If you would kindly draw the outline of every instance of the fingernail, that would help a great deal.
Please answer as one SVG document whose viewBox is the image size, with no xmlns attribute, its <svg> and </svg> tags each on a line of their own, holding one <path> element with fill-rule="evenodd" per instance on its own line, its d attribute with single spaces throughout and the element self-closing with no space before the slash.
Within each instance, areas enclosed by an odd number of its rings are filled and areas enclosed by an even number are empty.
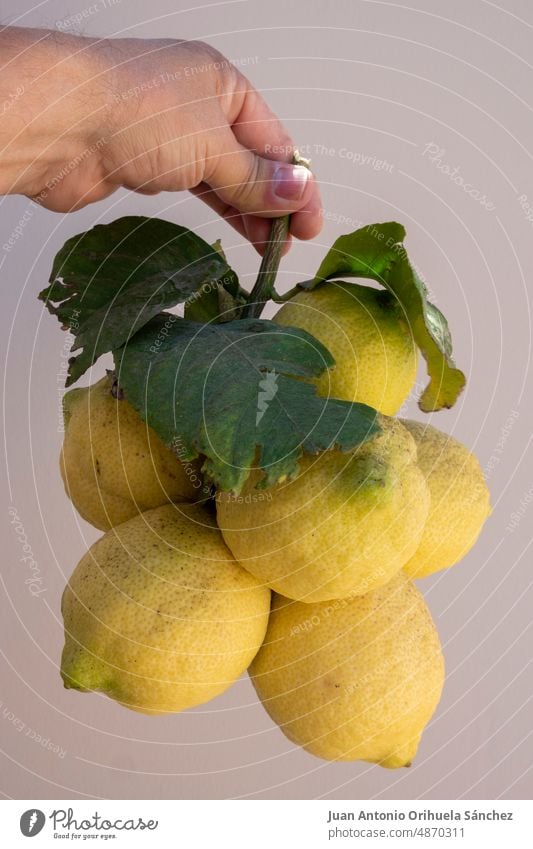
<svg viewBox="0 0 533 849">
<path fill-rule="evenodd" d="M 312 174 L 305 166 L 279 164 L 275 170 L 272 178 L 274 195 L 279 198 L 285 200 L 297 201 L 303 197 L 308 180 Z"/>
</svg>

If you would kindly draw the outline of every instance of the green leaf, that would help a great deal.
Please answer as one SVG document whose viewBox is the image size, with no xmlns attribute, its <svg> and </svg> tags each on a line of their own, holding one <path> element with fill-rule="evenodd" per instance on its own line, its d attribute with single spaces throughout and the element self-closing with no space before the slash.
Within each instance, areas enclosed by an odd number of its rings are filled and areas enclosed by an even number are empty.
<svg viewBox="0 0 533 849">
<path fill-rule="evenodd" d="M 119 219 L 110 224 L 97 226 L 68 240 L 55 258 L 49 286 L 38 295 L 52 314 L 56 315 L 64 328 L 70 330 L 75 337 L 72 351 L 82 350 L 78 356 L 71 359 L 66 386 L 71 385 L 93 364 L 100 355 L 120 346 L 156 314 L 185 300 L 201 287 L 225 276 L 234 288 L 236 278 L 222 254 L 188 229 L 164 220 L 132 216 Z"/>
<path fill-rule="evenodd" d="M 409 321 L 413 337 L 426 361 L 427 371 L 430 379 L 419 400 L 419 408 L 426 413 L 453 407 L 466 382 L 465 374 L 456 367 L 452 358 L 452 341 L 447 321 L 439 309 L 428 301 L 426 288 L 410 264 L 406 253 L 392 265 L 386 284 L 388 289 L 396 295 L 404 310 Z"/>
<path fill-rule="evenodd" d="M 206 322 L 216 321 L 220 313 L 219 294 L 219 286 L 216 282 L 202 287 L 194 294 L 185 301 L 184 317 L 188 320 L 208 323 Z"/>
<path fill-rule="evenodd" d="M 464 374 L 456 367 L 452 357 L 452 343 L 450 331 L 445 317 L 427 298 L 427 289 L 411 265 L 406 251 L 402 243 L 406 233 L 403 226 L 394 222 L 374 224 L 338 238 L 322 262 L 314 279 L 302 287 L 311 289 L 333 278 L 348 277 L 365 278 L 375 280 L 395 295 L 403 309 L 415 341 L 425 359 L 430 380 L 419 401 L 420 408 L 426 413 L 453 406 L 467 381 Z"/>
<path fill-rule="evenodd" d="M 364 405 L 316 397 L 314 386 L 306 381 L 334 364 L 331 355 L 317 340 L 303 330 L 278 326 L 270 321 L 255 319 L 204 325 L 167 314 L 154 318 L 122 349 L 114 353 L 118 381 L 128 400 L 166 443 L 186 461 L 204 454 L 204 469 L 220 489 L 239 491 L 253 466 L 266 470 L 265 486 L 296 473 L 301 452 L 316 453 L 336 446 L 343 450 L 353 448 L 379 430 L 376 411 Z"/>
<path fill-rule="evenodd" d="M 240 287 L 237 276 L 228 265 L 228 270 L 220 280 L 205 283 L 185 301 L 185 318 L 192 321 L 205 322 L 222 322 L 234 320 L 239 317 L 240 308 L 247 302 L 247 293 Z M 219 239 L 212 246 L 226 262 L 226 258 Z"/>
<path fill-rule="evenodd" d="M 369 225 L 350 234 L 340 236 L 334 243 L 322 262 L 314 278 L 306 288 L 313 288 L 321 282 L 329 279 L 347 276 L 371 279 L 384 283 L 385 276 L 398 256 L 398 246 L 405 237 L 405 227 L 395 222 Z"/>
<path fill-rule="evenodd" d="M 268 488 L 284 478 L 293 476 L 298 470 L 297 461 L 303 451 L 309 454 L 317 454 L 335 447 L 345 452 L 364 442 L 379 430 L 376 410 L 366 405 L 317 396 L 314 387 L 304 382 L 298 382 L 281 374 L 277 380 L 278 392 L 268 406 L 261 424 L 262 446 L 260 457 L 260 466 L 267 473 L 260 485 Z"/>
<path fill-rule="evenodd" d="M 237 276 L 230 268 L 223 278 L 214 282 L 206 282 L 185 301 L 184 315 L 187 320 L 202 322 L 225 322 L 233 320 L 239 317 L 240 309 L 247 301 L 246 292 L 240 288 Z M 223 255 L 222 250 L 216 242 L 214 246 Z"/>
<path fill-rule="evenodd" d="M 203 323 L 212 322 L 228 322 L 239 318 L 241 307 L 246 303 L 246 299 L 240 296 L 234 297 L 226 288 L 221 281 L 211 284 L 204 285 L 197 294 L 190 297 L 185 303 L 184 315 L 186 319 Z"/>
</svg>

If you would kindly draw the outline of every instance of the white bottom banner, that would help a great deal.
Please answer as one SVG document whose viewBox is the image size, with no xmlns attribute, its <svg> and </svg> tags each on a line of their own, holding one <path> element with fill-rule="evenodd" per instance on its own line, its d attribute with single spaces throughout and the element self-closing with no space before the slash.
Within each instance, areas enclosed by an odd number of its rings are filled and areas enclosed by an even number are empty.
<svg viewBox="0 0 533 849">
<path fill-rule="evenodd" d="M 9 800 L 0 803 L 2 845 L 7 847 L 28 846 L 28 839 L 36 838 L 35 847 L 59 845 L 65 841 L 94 845 L 163 847 L 171 846 L 204 849 L 221 845 L 259 849 L 276 849 L 355 846 L 409 848 L 435 845 L 473 849 L 507 846 L 517 849 L 533 847 L 533 803 L 526 801 L 443 801 L 415 802 L 407 800 L 383 801 L 340 800 L 332 801 L 202 801 L 144 800 L 52 801 L 48 800 L 18 801 Z"/>
</svg>

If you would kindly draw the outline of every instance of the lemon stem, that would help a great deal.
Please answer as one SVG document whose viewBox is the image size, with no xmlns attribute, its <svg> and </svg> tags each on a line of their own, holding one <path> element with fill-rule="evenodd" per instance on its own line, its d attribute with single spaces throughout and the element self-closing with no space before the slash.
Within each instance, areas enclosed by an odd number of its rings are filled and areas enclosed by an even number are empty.
<svg viewBox="0 0 533 849">
<path fill-rule="evenodd" d="M 281 257 L 281 252 L 289 230 L 290 215 L 279 218 L 273 219 L 270 231 L 270 235 L 265 252 L 262 259 L 257 279 L 249 298 L 248 302 L 243 311 L 243 318 L 256 318 L 260 316 L 268 300 L 275 294 L 274 285 Z"/>
<path fill-rule="evenodd" d="M 282 249 L 289 231 L 290 221 L 290 215 L 272 219 L 269 238 L 260 266 L 258 276 L 247 303 L 241 313 L 241 318 L 259 318 L 268 300 L 273 299 L 278 302 L 279 297 L 276 292 L 274 286 L 281 258 Z M 309 167 L 309 161 L 300 156 L 297 150 L 293 152 L 292 163 Z"/>
</svg>

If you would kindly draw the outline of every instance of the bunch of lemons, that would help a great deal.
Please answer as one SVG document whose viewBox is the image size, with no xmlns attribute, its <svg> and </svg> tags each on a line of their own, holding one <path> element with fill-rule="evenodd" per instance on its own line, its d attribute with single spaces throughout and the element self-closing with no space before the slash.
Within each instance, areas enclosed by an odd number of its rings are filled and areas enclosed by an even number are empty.
<svg viewBox="0 0 533 849">
<path fill-rule="evenodd" d="M 82 517 L 107 533 L 82 557 L 65 590 L 62 605 L 66 636 L 61 672 L 67 688 L 101 691 L 131 709 L 153 715 L 178 711 L 203 703 L 224 691 L 247 669 L 265 709 L 289 739 L 319 757 L 334 760 L 365 760 L 393 768 L 411 763 L 421 736 L 439 701 L 445 672 L 440 642 L 430 613 L 413 580 L 452 566 L 472 547 L 490 510 L 489 495 L 478 461 L 464 445 L 430 425 L 394 417 L 416 383 L 417 351 L 399 304 L 384 292 L 356 284 L 330 283 L 312 292 L 301 292 L 277 312 L 276 323 L 308 330 L 330 350 L 337 364 L 316 380 L 318 394 L 368 404 L 379 411 L 379 432 L 348 453 L 334 450 L 302 458 L 297 476 L 266 490 L 255 489 L 263 473 L 253 469 L 241 493 L 216 492 L 203 485 L 199 463 L 182 463 L 116 392 L 110 376 L 89 388 L 70 391 L 65 402 L 66 433 L 60 463 L 66 490 Z"/>
</svg>

